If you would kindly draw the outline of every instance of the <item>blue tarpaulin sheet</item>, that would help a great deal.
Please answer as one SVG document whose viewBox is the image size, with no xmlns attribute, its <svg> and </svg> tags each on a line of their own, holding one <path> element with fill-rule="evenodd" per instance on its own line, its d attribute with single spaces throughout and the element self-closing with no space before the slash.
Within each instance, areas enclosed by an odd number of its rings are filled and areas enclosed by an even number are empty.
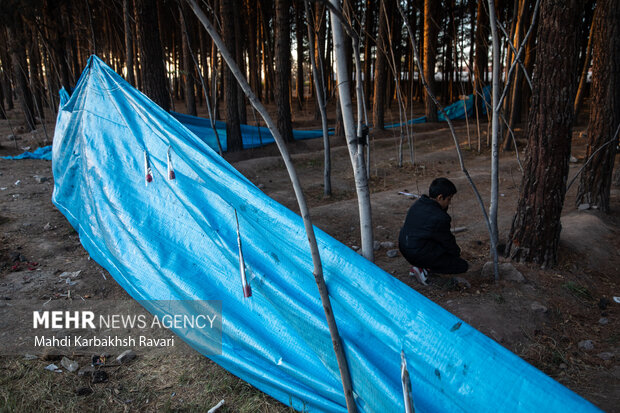
<svg viewBox="0 0 620 413">
<path fill-rule="evenodd" d="M 456 101 L 444 108 L 445 113 L 450 120 L 463 120 L 475 118 L 475 102 L 474 95 L 470 94 L 464 99 Z M 481 97 L 482 101 L 480 115 L 483 115 L 487 113 L 487 107 L 490 107 L 491 97 L 490 98 L 491 86 L 485 86 L 482 90 Z M 406 124 L 418 124 L 427 122 L 426 116 L 415 118 L 406 122 Z M 446 116 L 440 111 L 438 111 L 438 121 L 442 122 L 446 120 Z M 386 125 L 385 128 L 393 128 L 400 127 L 402 123 L 395 123 Z"/>
<path fill-rule="evenodd" d="M 314 276 L 312 261 L 301 217 L 265 195 L 192 132 L 126 82 L 99 59 L 92 56 L 71 97 L 59 111 L 53 147 L 54 203 L 78 232 L 85 249 L 135 300 L 221 300 L 222 309 L 222 353 L 207 357 L 250 384 L 297 410 L 324 412 L 346 412 L 338 368 Z M 411 377 L 413 398 L 417 412 L 457 411 L 584 412 L 597 410 L 594 406 L 412 289 L 316 227 L 325 279 L 351 373 L 355 401 L 360 412 L 404 412 L 401 378 L 401 349 L 405 354 Z M 238 216 L 247 272 L 253 295 L 244 299 L 240 277 L 234 210 Z M 207 355 L 209 345 L 190 331 L 176 332 L 196 350 Z M 145 181 L 145 154 L 151 168 L 152 182 Z M 177 178 L 168 180 L 168 152 Z"/>
<path fill-rule="evenodd" d="M 4 156 L 0 157 L 0 159 L 14 160 L 25 159 L 35 159 L 52 160 L 52 145 L 49 146 L 41 147 L 32 152 L 27 151 L 19 155 L 13 156 Z"/>
<path fill-rule="evenodd" d="M 169 113 L 213 149 L 218 150 L 217 138 L 214 132 L 209 119 L 202 118 L 176 112 Z M 241 124 L 241 130 L 244 149 L 260 147 L 274 142 L 274 138 L 268 128 Z M 444 108 L 450 120 L 465 120 L 467 111 L 467 117 L 475 117 L 475 111 L 473 95 L 468 95 L 466 99 L 457 101 Z M 42 159 L 51 160 L 51 146 L 40 148 L 33 152 L 25 152 L 21 155 L 0 157 L 4 159 Z M 322 130 L 293 130 L 294 139 L 301 140 L 322 137 Z M 227 151 L 226 121 L 214 121 L 223 151 Z M 490 103 L 490 86 L 486 86 L 483 90 L 484 104 L 482 108 L 482 114 L 486 114 L 486 108 Z M 60 91 L 60 102 L 63 106 L 71 98 L 63 87 Z M 408 120 L 408 124 L 426 123 L 426 116 Z M 393 123 L 385 126 L 385 128 L 394 128 L 399 127 L 401 123 Z M 444 113 L 438 112 L 438 121 L 445 121 Z M 333 135 L 333 128 L 328 132 Z"/>
<path fill-rule="evenodd" d="M 170 114 L 178 120 L 197 136 L 207 143 L 214 150 L 218 151 L 217 138 L 212 127 L 209 119 L 202 118 L 170 111 Z M 254 148 L 266 145 L 275 142 L 271 133 L 267 127 L 254 126 L 242 124 L 241 127 L 242 140 L 244 149 Z M 295 140 L 300 140 L 316 138 L 323 136 L 322 130 L 293 130 L 293 136 Z M 222 121 L 215 121 L 215 128 L 217 129 L 220 142 L 224 151 L 227 151 L 227 145 L 226 122 Z"/>
</svg>

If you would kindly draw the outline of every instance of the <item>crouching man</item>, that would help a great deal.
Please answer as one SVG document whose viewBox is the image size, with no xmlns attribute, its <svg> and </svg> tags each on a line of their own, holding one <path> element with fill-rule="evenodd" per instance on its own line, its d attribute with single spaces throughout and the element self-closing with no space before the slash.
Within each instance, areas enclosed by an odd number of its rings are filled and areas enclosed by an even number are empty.
<svg viewBox="0 0 620 413">
<path fill-rule="evenodd" d="M 399 235 L 399 250 L 412 267 L 409 275 L 415 276 L 418 281 L 426 285 L 427 273 L 457 274 L 466 272 L 468 268 L 468 263 L 460 257 L 460 250 L 451 231 L 451 217 L 446 212 L 457 189 L 453 183 L 446 178 L 437 178 L 430 184 L 428 196 L 424 194 L 411 206 Z"/>
</svg>

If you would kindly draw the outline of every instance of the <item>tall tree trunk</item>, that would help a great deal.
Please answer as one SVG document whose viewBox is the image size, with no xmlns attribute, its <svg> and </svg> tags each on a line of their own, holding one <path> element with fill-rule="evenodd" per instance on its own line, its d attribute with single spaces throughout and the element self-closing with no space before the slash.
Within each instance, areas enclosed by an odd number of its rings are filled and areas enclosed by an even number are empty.
<svg viewBox="0 0 620 413">
<path fill-rule="evenodd" d="M 588 41 L 584 55 L 584 59 L 583 66 L 578 87 L 574 104 L 574 112 L 575 119 L 577 122 L 587 84 L 587 79 L 588 69 L 590 68 L 592 49 L 592 44 L 594 25 L 592 21 L 590 28 L 590 32 L 588 37 Z"/>
<path fill-rule="evenodd" d="M 258 96 L 261 96 L 260 67 L 260 60 L 258 43 L 259 33 L 258 19 L 257 6 L 255 1 L 249 0 L 247 2 L 248 26 L 248 53 L 249 73 L 250 75 L 249 80 L 252 88 Z"/>
<path fill-rule="evenodd" d="M 418 82 L 416 82 L 415 77 L 420 75 L 417 72 L 417 65 L 414 58 L 413 43 L 409 41 L 407 43 L 407 47 L 409 78 L 409 86 L 408 84 L 409 94 L 408 100 L 409 102 L 408 107 L 412 109 L 409 113 L 413 114 L 412 110 L 414 100 L 419 93 L 418 86 Z M 419 25 L 418 22 L 418 9 L 415 3 L 411 1 L 408 22 L 414 35 L 417 34 Z"/>
<path fill-rule="evenodd" d="M 133 0 L 123 0 L 123 19 L 125 35 L 126 68 L 127 72 L 127 81 L 131 84 L 135 86 L 134 69 L 134 61 L 133 40 L 133 36 L 131 28 L 131 17 L 133 13 Z"/>
<path fill-rule="evenodd" d="M 79 74 L 81 71 L 81 66 L 78 61 L 77 50 L 77 43 L 75 35 L 75 26 L 71 18 L 74 8 L 72 2 L 61 2 L 61 6 L 62 12 L 60 17 L 65 35 L 64 39 L 65 43 L 63 46 L 67 52 L 67 57 L 70 64 L 69 69 L 70 69 L 73 80 L 77 79 Z M 74 86 L 76 82 L 72 82 L 72 86 Z"/>
<path fill-rule="evenodd" d="M 57 24 L 43 26 L 47 37 L 46 41 L 48 46 L 51 50 L 51 54 L 50 58 L 60 78 L 60 83 L 65 89 L 70 96 L 74 83 L 69 69 L 67 51 L 65 47 L 66 41 L 66 32 L 63 27 L 63 20 L 61 16 L 63 12 L 63 6 L 61 0 L 48 0 L 44 2 L 43 12 L 43 16 L 46 21 L 57 22 Z"/>
<path fill-rule="evenodd" d="M 379 5 L 379 24 L 375 64 L 373 103 L 373 124 L 376 129 L 384 129 L 385 123 L 385 101 L 387 78 L 387 62 L 386 51 L 389 46 L 387 20 L 385 13 L 389 7 L 384 7 L 384 3 L 389 0 L 380 0 Z"/>
<path fill-rule="evenodd" d="M 537 61 L 533 81 L 533 93 L 527 134 L 529 141 L 526 151 L 525 169 L 516 213 L 514 217 L 506 249 L 507 255 L 514 260 L 535 262 L 544 267 L 550 267 L 556 263 L 561 228 L 560 217 L 564 201 L 571 145 L 571 130 L 573 118 L 573 108 L 578 70 L 578 41 L 577 37 L 583 6 L 581 0 L 548 0 L 541 3 L 537 39 Z"/>
<path fill-rule="evenodd" d="M 42 74 L 40 73 L 41 61 L 38 38 L 36 31 L 28 29 L 30 44 L 28 48 L 28 62 L 29 66 L 31 91 L 33 96 L 34 110 L 34 114 L 42 120 L 45 118 L 43 103 L 43 91 Z"/>
<path fill-rule="evenodd" d="M 306 15 L 306 20 L 308 35 L 308 43 L 309 55 L 312 73 L 312 79 L 315 85 L 314 90 L 318 108 L 320 113 L 323 134 L 324 154 L 324 195 L 328 197 L 332 195 L 331 180 L 331 152 L 325 103 L 324 88 L 321 84 L 322 78 L 314 53 L 315 47 L 315 25 L 314 20 L 311 15 L 309 0 L 304 0 L 304 8 Z"/>
<path fill-rule="evenodd" d="M 222 87 L 217 86 L 223 84 L 224 75 L 219 64 L 218 50 L 214 41 L 211 41 L 211 47 L 210 62 L 212 74 L 211 79 L 211 86 L 212 112 L 211 116 L 215 122 L 215 120 L 221 119 L 220 113 L 219 100 L 222 93 Z M 220 9 L 220 4 L 219 0 L 213 0 L 213 17 L 215 21 Z"/>
<path fill-rule="evenodd" d="M 161 43 L 159 32 L 157 10 L 148 0 L 135 0 L 136 16 L 138 28 L 141 63 L 141 71 L 143 92 L 158 105 L 166 111 L 170 110 L 170 99 L 168 91 Z"/>
<path fill-rule="evenodd" d="M 241 7 L 241 0 L 232 0 L 234 5 L 233 12 L 235 24 L 234 25 L 236 46 L 235 44 L 236 61 L 247 80 L 248 77 L 246 71 L 246 66 L 244 56 L 244 45 L 246 44 L 245 37 L 245 14 L 242 14 L 243 10 Z M 239 114 L 239 120 L 240 124 L 247 124 L 246 97 L 241 88 L 237 86 L 237 106 Z"/>
<path fill-rule="evenodd" d="M 424 74 L 430 90 L 435 95 L 435 71 L 437 44 L 436 11 L 437 6 L 433 0 L 424 0 L 424 55 L 423 60 Z M 438 122 L 437 108 L 432 99 L 428 95 L 426 89 L 424 93 L 425 99 L 425 114 L 428 122 Z"/>
<path fill-rule="evenodd" d="M 303 42 L 304 36 L 303 15 L 304 17 L 303 8 L 303 0 L 296 0 L 295 4 L 296 18 L 296 41 L 297 45 L 296 78 L 296 91 L 298 107 L 300 111 L 303 109 L 304 93 L 304 72 L 303 68 L 304 54 L 304 47 Z"/>
<path fill-rule="evenodd" d="M 424 49 L 424 41 L 425 36 L 424 27 L 424 13 L 425 15 L 424 6 L 424 0 L 415 0 L 416 8 L 417 8 L 420 13 L 420 19 L 418 25 L 419 27 L 418 42 L 416 46 L 417 50 L 421 51 L 419 58 L 422 67 L 422 71 L 421 73 L 418 67 L 418 81 L 416 87 L 417 91 L 416 96 L 416 101 L 422 104 L 424 99 L 425 93 L 425 89 L 423 85 L 422 79 L 423 75 L 424 55 L 423 51 Z"/>
<path fill-rule="evenodd" d="M 261 18 L 261 25 L 263 36 L 264 71 L 266 79 L 265 80 L 265 101 L 267 102 L 274 101 L 274 90 L 275 85 L 274 74 L 273 55 L 272 55 L 274 48 L 272 41 L 271 32 L 269 29 L 269 21 L 272 20 L 272 12 L 269 0 L 260 0 Z"/>
<path fill-rule="evenodd" d="M 0 119 L 6 119 L 6 111 L 4 101 L 4 95 L 5 95 L 4 91 L 3 82 L 0 81 Z M 0 68 L 2 64 L 0 61 Z"/>
<path fill-rule="evenodd" d="M 0 82 L 2 82 L 4 93 L 4 97 L 6 101 L 7 106 L 7 110 L 11 110 L 14 108 L 12 87 L 10 79 L 10 74 L 12 65 L 10 55 L 8 51 L 8 47 L 0 47 L 0 58 L 2 65 L 3 69 L 0 78 Z M 6 41 L 6 30 L 0 30 L 0 44 L 4 44 L 8 46 L 8 41 Z"/>
<path fill-rule="evenodd" d="M 534 65 L 536 54 L 535 50 L 536 42 L 536 38 L 538 19 L 536 19 L 535 26 L 530 34 L 526 45 L 525 52 L 524 66 L 526 71 L 531 75 Z M 532 92 L 525 76 L 523 76 L 521 86 L 521 97 L 520 108 L 516 122 L 520 122 L 528 116 Z"/>
<path fill-rule="evenodd" d="M 194 76 L 195 70 L 191 54 L 191 42 L 190 35 L 193 31 L 186 19 L 186 11 L 187 7 L 183 3 L 179 8 L 180 23 L 182 35 L 183 70 L 183 74 L 185 94 L 186 113 L 193 116 L 197 116 L 197 109 L 196 111 Z"/>
<path fill-rule="evenodd" d="M 243 145 L 239 118 L 237 84 L 234 76 L 227 65 L 224 69 L 224 82 L 226 122 L 227 146 L 227 151 L 231 152 L 243 150 Z M 226 0 L 220 1 L 221 24 L 222 36 L 226 47 L 233 57 L 236 58 L 236 48 L 233 3 Z"/>
<path fill-rule="evenodd" d="M 592 87 L 592 101 L 588 131 L 588 137 L 587 160 L 592 156 L 591 161 L 586 164 L 581 177 L 577 198 L 577 204 L 586 203 L 596 206 L 604 212 L 609 212 L 610 206 L 610 189 L 616 153 L 617 135 L 620 122 L 620 8 L 614 0 L 597 0 L 592 33 L 593 40 Z"/>
<path fill-rule="evenodd" d="M 401 47 L 400 47 L 402 28 L 403 23 L 400 20 L 399 14 L 395 12 L 395 2 L 390 3 L 389 0 L 386 6 L 391 7 L 388 9 L 389 29 L 389 47 L 387 51 L 388 55 L 388 60 L 391 60 L 393 55 L 395 62 L 392 63 L 394 67 L 392 71 L 393 76 L 388 76 L 388 91 L 387 95 L 388 99 L 388 107 L 392 108 L 392 103 L 398 100 L 398 94 L 397 87 L 399 87 L 400 79 L 397 83 L 396 77 L 400 77 L 402 67 L 401 58 Z"/>
<path fill-rule="evenodd" d="M 330 12 L 333 42 L 335 47 L 335 58 L 339 99 L 343 115 L 346 140 L 352 164 L 358 200 L 358 207 L 360 219 L 360 227 L 362 250 L 363 256 L 370 261 L 374 261 L 372 215 L 371 210 L 370 193 L 364 159 L 364 153 L 363 146 L 356 137 L 360 131 L 356 131 L 350 89 L 349 64 L 345 49 L 344 32 L 341 24 L 334 14 Z M 336 2 L 339 0 L 330 0 L 331 4 L 338 8 Z M 357 99 L 361 99 L 360 94 Z"/>
<path fill-rule="evenodd" d="M 6 92 L 5 91 L 5 84 L 4 80 L 6 67 L 8 67 L 4 59 L 2 51 L 3 48 L 0 42 L 0 119 L 6 119 L 5 96 Z"/>
<path fill-rule="evenodd" d="M 292 130 L 291 112 L 289 98 L 289 86 L 291 69 L 290 54 L 290 10 L 291 0 L 275 0 L 275 77 L 276 83 L 274 92 L 276 107 L 276 121 L 280 132 L 285 141 L 290 142 L 294 141 Z"/>
<path fill-rule="evenodd" d="M 470 44 L 469 52 L 468 63 L 467 67 L 472 71 L 474 67 L 474 62 L 476 39 L 476 35 L 478 27 L 478 23 L 476 18 L 477 4 L 478 2 L 478 8 L 483 1 L 475 0 L 468 0 L 468 9 L 470 17 L 469 32 L 469 46 Z M 471 82 L 471 77 L 472 73 L 470 71 L 469 76 L 469 81 Z M 466 36 L 465 35 L 464 29 L 462 36 Z"/>
<path fill-rule="evenodd" d="M 371 88 L 373 83 L 371 77 L 372 53 L 371 51 L 372 45 L 371 41 L 374 37 L 375 24 L 374 23 L 375 9 L 376 1 L 372 0 L 366 0 L 366 7 L 364 21 L 364 32 L 365 30 L 364 42 L 364 95 L 367 107 L 370 105 Z"/>
<path fill-rule="evenodd" d="M 446 11 L 447 17 L 447 22 L 445 30 L 445 33 L 450 33 L 450 36 L 444 35 L 445 42 L 446 46 L 443 82 L 445 83 L 444 89 L 445 87 L 446 93 L 442 96 L 446 102 L 451 102 L 455 101 L 455 95 L 459 96 L 455 89 L 454 82 L 454 66 L 457 62 L 457 60 L 453 60 L 453 46 L 454 48 L 453 40 L 456 34 L 455 13 L 455 0 L 448 0 L 449 9 Z"/>
<path fill-rule="evenodd" d="M 487 9 L 484 5 L 485 1 L 479 0 L 477 10 L 475 37 L 474 81 L 474 100 L 479 110 L 482 110 L 484 104 L 476 92 L 481 93 L 486 79 L 486 75 L 488 68 L 488 48 L 489 28 L 487 23 L 489 18 Z"/>
<path fill-rule="evenodd" d="M 518 67 L 513 70 L 514 78 L 511 85 L 509 94 L 506 98 L 503 112 L 508 114 L 508 128 L 506 128 L 502 146 L 504 150 L 513 150 L 512 140 L 512 136 L 509 129 L 513 129 L 520 114 L 521 96 L 523 76 L 523 71 Z M 525 34 L 526 30 L 525 24 L 529 21 L 529 9 L 527 0 L 519 0 L 519 11 L 513 38 L 513 44 L 517 52 Z M 517 57 L 513 56 L 511 63 Z M 506 81 L 510 81 L 508 78 Z"/>
<path fill-rule="evenodd" d="M 314 52 L 315 56 L 315 61 L 319 69 L 319 73 L 323 76 L 319 79 L 319 83 L 323 91 L 323 95 L 325 99 L 326 103 L 329 96 L 326 89 L 326 85 L 325 76 L 326 74 L 324 48 L 325 50 L 325 33 L 326 35 L 325 23 L 326 17 L 325 10 L 325 6 L 318 3 L 316 3 L 314 9 L 314 30 L 317 35 L 317 39 Z M 320 109 L 318 106 L 318 99 L 315 103 L 315 120 L 320 120 Z"/>
<path fill-rule="evenodd" d="M 22 110 L 24 114 L 27 127 L 31 130 L 35 130 L 34 108 L 33 97 L 29 87 L 27 60 L 24 48 L 25 40 L 22 19 L 18 15 L 14 20 L 12 25 L 6 26 L 9 51 L 11 57 L 13 76 L 19 102 Z"/>
</svg>

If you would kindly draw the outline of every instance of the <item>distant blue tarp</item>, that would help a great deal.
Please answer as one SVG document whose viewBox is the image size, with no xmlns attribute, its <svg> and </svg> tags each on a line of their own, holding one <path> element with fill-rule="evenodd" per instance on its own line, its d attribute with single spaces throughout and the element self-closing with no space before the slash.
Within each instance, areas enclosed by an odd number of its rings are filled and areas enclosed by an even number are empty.
<svg viewBox="0 0 620 413">
<path fill-rule="evenodd" d="M 170 114 L 216 151 L 218 151 L 217 139 L 209 119 L 202 118 L 171 111 Z M 273 143 L 274 139 L 268 128 L 252 126 L 243 124 L 241 130 L 244 149 L 254 148 Z M 466 110 L 469 118 L 475 116 L 473 95 L 469 95 L 466 101 L 460 100 L 444 108 L 450 120 L 464 120 Z M 40 148 L 33 152 L 26 152 L 20 155 L 0 157 L 4 159 L 42 159 L 51 160 L 51 146 Z M 293 130 L 293 135 L 296 140 L 312 139 L 322 137 L 322 130 Z M 217 120 L 215 124 L 223 151 L 227 150 L 226 122 Z M 486 114 L 486 107 L 490 101 L 490 86 L 486 86 L 483 90 L 484 102 L 482 114 Z M 68 102 L 70 97 L 64 87 L 59 92 L 61 106 Z M 426 116 L 409 120 L 408 124 L 426 123 Z M 393 128 L 400 127 L 399 123 L 387 124 L 384 128 Z M 445 117 L 442 113 L 438 112 L 439 121 L 444 121 Z M 333 129 L 330 129 L 330 134 L 333 134 Z"/>
<path fill-rule="evenodd" d="M 140 93 L 93 55 L 71 98 L 59 110 L 53 148 L 54 191 L 52 201 L 78 232 L 85 249 L 134 298 L 159 317 L 169 311 L 152 304 L 153 300 L 219 300 L 222 304 L 222 353 L 207 356 L 235 375 L 297 410 L 316 412 L 346 412 L 346 407 L 336 360 L 314 276 L 308 242 L 301 218 L 263 193 L 181 123 Z M 360 412 L 404 412 L 400 363 L 403 350 L 409 367 L 416 412 L 501 411 L 590 412 L 597 408 L 319 229 L 315 228 L 327 287 L 351 373 L 355 401 Z M 249 283 L 254 294 L 244 299 L 239 269 L 235 209 L 238 216 Z M 196 350 L 208 355 L 212 343 L 198 331 L 174 330 Z M 173 167 L 177 179 L 169 180 L 169 168 Z"/>
<path fill-rule="evenodd" d="M 202 118 L 170 111 L 170 114 L 178 120 L 213 149 L 218 150 L 217 140 L 209 119 Z M 243 144 L 244 149 L 254 148 L 266 145 L 274 142 L 274 138 L 267 127 L 260 127 L 242 124 L 241 129 Z M 294 139 L 301 140 L 322 137 L 322 130 L 293 130 Z M 222 121 L 215 121 L 215 124 L 223 150 L 227 150 L 226 122 Z"/>
<path fill-rule="evenodd" d="M 459 100 L 445 107 L 444 110 L 450 120 L 463 120 L 470 119 L 475 117 L 474 95 L 470 93 L 465 100 Z M 487 114 L 487 107 L 490 107 L 491 97 L 490 98 L 491 86 L 485 86 L 481 94 L 483 98 L 482 103 L 482 110 L 480 115 Z M 415 118 L 408 121 L 407 124 L 418 124 L 427 122 L 426 116 Z M 441 111 L 438 111 L 438 119 L 441 123 L 447 119 Z M 400 123 L 393 123 L 385 126 L 385 128 L 395 128 L 400 126 Z"/>
<path fill-rule="evenodd" d="M 37 159 L 52 160 L 52 145 L 49 146 L 41 147 L 32 152 L 27 151 L 19 155 L 13 156 L 4 156 L 0 157 L 2 159 L 14 160 L 25 159 Z"/>
</svg>

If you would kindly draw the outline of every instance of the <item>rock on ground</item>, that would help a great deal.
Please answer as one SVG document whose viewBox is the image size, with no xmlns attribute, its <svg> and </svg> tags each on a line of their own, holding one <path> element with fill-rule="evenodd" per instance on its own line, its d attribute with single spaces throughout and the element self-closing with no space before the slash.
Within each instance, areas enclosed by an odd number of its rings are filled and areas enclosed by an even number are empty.
<svg viewBox="0 0 620 413">
<path fill-rule="evenodd" d="M 592 350 L 594 349 L 594 345 L 592 341 L 593 340 L 583 340 L 579 342 L 578 345 L 579 348 L 587 351 Z"/>
<path fill-rule="evenodd" d="M 132 350 L 126 350 L 117 357 L 116 359 L 119 363 L 123 364 L 128 362 L 136 358 L 136 353 Z"/>
<path fill-rule="evenodd" d="M 78 370 L 79 368 L 79 364 L 75 361 L 71 360 L 67 357 L 63 357 L 61 361 L 61 365 L 68 371 L 70 372 L 74 372 Z"/>
<path fill-rule="evenodd" d="M 506 280 L 518 282 L 524 282 L 525 280 L 521 272 L 520 272 L 510 263 L 499 263 L 499 274 L 501 280 Z M 482 276 L 486 278 L 494 278 L 493 266 L 493 262 L 487 262 L 483 267 L 482 272 Z"/>
</svg>

